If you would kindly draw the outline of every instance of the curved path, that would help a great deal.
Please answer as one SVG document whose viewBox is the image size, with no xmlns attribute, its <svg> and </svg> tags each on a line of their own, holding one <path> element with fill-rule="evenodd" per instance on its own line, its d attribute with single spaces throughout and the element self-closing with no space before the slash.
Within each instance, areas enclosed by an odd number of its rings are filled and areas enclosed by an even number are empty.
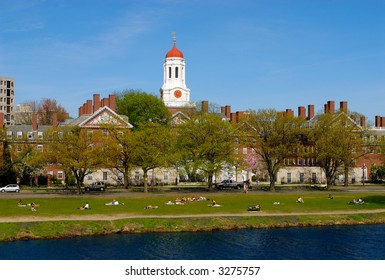
<svg viewBox="0 0 385 280">
<path fill-rule="evenodd" d="M 30 222 L 57 221 L 71 221 L 69 220 L 77 221 L 96 221 L 100 220 L 105 221 L 110 221 L 124 219 L 147 218 L 182 218 L 205 217 L 231 217 L 254 216 L 295 216 L 318 215 L 338 215 L 361 214 L 385 213 L 385 209 L 375 209 L 373 210 L 330 211 L 316 212 L 302 212 L 280 213 L 253 212 L 237 213 L 223 213 L 199 214 L 177 215 L 142 215 L 130 214 L 122 213 L 124 214 L 104 215 L 97 214 L 93 215 L 91 214 L 86 216 L 82 215 L 57 216 L 53 217 L 30 216 L 8 217 L 0 217 L 0 223 Z"/>
</svg>

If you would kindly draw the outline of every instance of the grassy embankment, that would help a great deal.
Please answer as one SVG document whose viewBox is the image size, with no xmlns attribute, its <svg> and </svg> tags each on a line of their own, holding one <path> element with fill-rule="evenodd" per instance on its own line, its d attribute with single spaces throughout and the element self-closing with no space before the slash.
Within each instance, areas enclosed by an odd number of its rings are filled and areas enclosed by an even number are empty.
<svg viewBox="0 0 385 280">
<path fill-rule="evenodd" d="M 376 192 L 359 194 L 355 193 L 333 193 L 334 199 L 329 201 L 325 192 L 306 192 L 302 194 L 256 193 L 243 194 L 237 193 L 223 193 L 203 194 L 211 200 L 200 202 L 188 202 L 183 205 L 164 205 L 168 200 L 175 201 L 176 195 L 172 194 L 139 195 L 134 197 L 113 197 L 125 205 L 113 206 L 106 206 L 105 203 L 111 201 L 111 197 L 91 196 L 48 198 L 40 197 L 32 201 L 39 205 L 36 212 L 32 212 L 29 207 L 17 207 L 18 200 L 9 195 L 7 199 L 0 199 L 0 220 L 7 217 L 8 221 L 0 223 L 0 241 L 40 238 L 56 238 L 87 235 L 107 234 L 117 232 L 159 232 L 200 231 L 251 228 L 264 228 L 298 226 L 315 226 L 324 225 L 385 223 L 385 193 Z M 262 208 L 262 212 L 247 212 L 247 206 L 259 203 Z M 349 205 L 348 202 L 360 196 L 367 202 L 363 205 Z M 83 205 L 88 201 L 92 210 L 80 211 L 79 207 Z M 208 207 L 212 199 L 222 206 L 218 207 Z M 298 195 L 303 196 L 304 204 L 295 203 Z M 158 209 L 144 209 L 149 204 L 158 206 Z M 368 212 L 384 209 L 382 213 L 370 213 Z M 23 200 L 29 204 L 32 200 Z M 279 206 L 273 202 L 280 202 Z M 184 194 L 191 197 L 193 194 Z"/>
</svg>

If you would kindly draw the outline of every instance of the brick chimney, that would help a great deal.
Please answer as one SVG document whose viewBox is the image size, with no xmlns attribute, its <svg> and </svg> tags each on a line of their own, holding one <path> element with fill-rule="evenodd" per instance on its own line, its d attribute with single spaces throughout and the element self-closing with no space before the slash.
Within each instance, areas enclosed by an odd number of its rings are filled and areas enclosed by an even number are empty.
<svg viewBox="0 0 385 280">
<path fill-rule="evenodd" d="M 300 106 L 299 108 L 298 106 L 298 117 L 301 118 L 305 119 L 306 117 L 306 108 L 304 106 Z"/>
<path fill-rule="evenodd" d="M 238 124 L 241 120 L 244 113 L 243 111 L 237 111 L 236 114 L 236 121 Z"/>
<path fill-rule="evenodd" d="M 226 110 L 225 112 L 225 106 L 221 106 L 221 112 L 224 116 L 225 114 Z"/>
<path fill-rule="evenodd" d="M 343 112 L 347 113 L 348 111 L 348 102 L 346 101 L 341 101 L 340 104 L 340 111 Z"/>
<path fill-rule="evenodd" d="M 109 108 L 113 111 L 115 112 L 116 110 L 116 96 L 114 94 L 110 94 L 108 98 L 109 102 Z"/>
<path fill-rule="evenodd" d="M 375 116 L 375 127 L 381 127 L 381 117 L 379 116 Z"/>
<path fill-rule="evenodd" d="M 201 105 L 202 107 L 202 113 L 208 113 L 209 109 L 209 105 L 208 101 L 202 101 Z"/>
<path fill-rule="evenodd" d="M 101 107 L 100 94 L 94 94 L 93 97 L 93 112 L 95 112 Z"/>
<path fill-rule="evenodd" d="M 230 105 L 226 105 L 225 108 L 225 116 L 230 119 L 231 115 L 230 117 L 231 113 L 231 106 Z"/>
<path fill-rule="evenodd" d="M 360 121 L 361 128 L 362 127 L 366 127 L 366 117 L 365 116 L 361 116 Z"/>
<path fill-rule="evenodd" d="M 36 112 L 34 112 L 32 116 L 32 129 L 33 131 L 37 131 L 38 129 L 38 116 Z"/>
<path fill-rule="evenodd" d="M 102 102 L 102 107 L 106 106 L 109 107 L 109 99 L 107 98 L 103 98 L 101 104 Z"/>
<path fill-rule="evenodd" d="M 291 109 L 286 109 L 286 116 L 290 117 L 294 117 L 294 111 Z"/>
<path fill-rule="evenodd" d="M 308 120 L 312 119 L 313 117 L 314 119 L 314 105 L 308 105 Z"/>
<path fill-rule="evenodd" d="M 230 122 L 232 123 L 236 123 L 236 113 L 230 113 Z"/>
<path fill-rule="evenodd" d="M 385 127 L 385 117 L 381 117 L 381 127 Z"/>
<path fill-rule="evenodd" d="M 327 111 L 324 113 L 328 113 L 333 114 L 335 113 L 335 102 L 333 101 L 328 101 L 327 104 Z"/>
<path fill-rule="evenodd" d="M 86 105 L 86 114 L 92 115 L 91 114 L 93 113 L 93 109 L 92 100 L 87 100 Z"/>
</svg>

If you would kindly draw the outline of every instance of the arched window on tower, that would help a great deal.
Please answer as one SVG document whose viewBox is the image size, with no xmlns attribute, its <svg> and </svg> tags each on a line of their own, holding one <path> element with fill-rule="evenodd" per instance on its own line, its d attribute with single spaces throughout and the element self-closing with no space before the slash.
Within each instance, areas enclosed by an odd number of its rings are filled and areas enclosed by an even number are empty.
<svg viewBox="0 0 385 280">
<path fill-rule="evenodd" d="M 169 76 L 168 74 L 169 78 L 172 78 L 172 70 L 171 69 L 173 68 L 169 67 Z"/>
<path fill-rule="evenodd" d="M 175 78 L 178 78 L 178 67 L 176 67 L 175 70 Z"/>
</svg>

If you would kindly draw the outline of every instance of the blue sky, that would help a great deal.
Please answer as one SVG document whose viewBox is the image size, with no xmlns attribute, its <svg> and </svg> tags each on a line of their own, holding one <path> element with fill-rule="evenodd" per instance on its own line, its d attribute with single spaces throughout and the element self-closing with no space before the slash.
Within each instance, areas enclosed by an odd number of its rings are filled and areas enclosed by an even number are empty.
<svg viewBox="0 0 385 280">
<path fill-rule="evenodd" d="M 45 98 L 55 98 L 73 117 L 77 116 L 78 108 L 95 93 L 100 93 L 102 98 L 113 92 L 128 89 L 139 89 L 158 96 L 163 82 L 163 64 L 165 55 L 172 47 L 172 31 L 177 31 L 177 45 L 186 58 L 186 82 L 191 91 L 191 101 L 207 100 L 220 106 L 231 105 L 233 111 L 264 108 L 283 110 L 290 108 L 297 112 L 298 106 L 315 105 L 315 112 L 321 111 L 325 102 L 334 100 L 338 109 L 340 101 L 348 101 L 350 110 L 362 113 L 373 123 L 375 115 L 385 116 L 385 0 L 311 0 L 305 1 L 285 0 L 190 0 L 186 1 L 172 0 L 108 0 L 1 0 L 0 11 L 0 76 L 15 78 L 16 103 Z"/>
</svg>

